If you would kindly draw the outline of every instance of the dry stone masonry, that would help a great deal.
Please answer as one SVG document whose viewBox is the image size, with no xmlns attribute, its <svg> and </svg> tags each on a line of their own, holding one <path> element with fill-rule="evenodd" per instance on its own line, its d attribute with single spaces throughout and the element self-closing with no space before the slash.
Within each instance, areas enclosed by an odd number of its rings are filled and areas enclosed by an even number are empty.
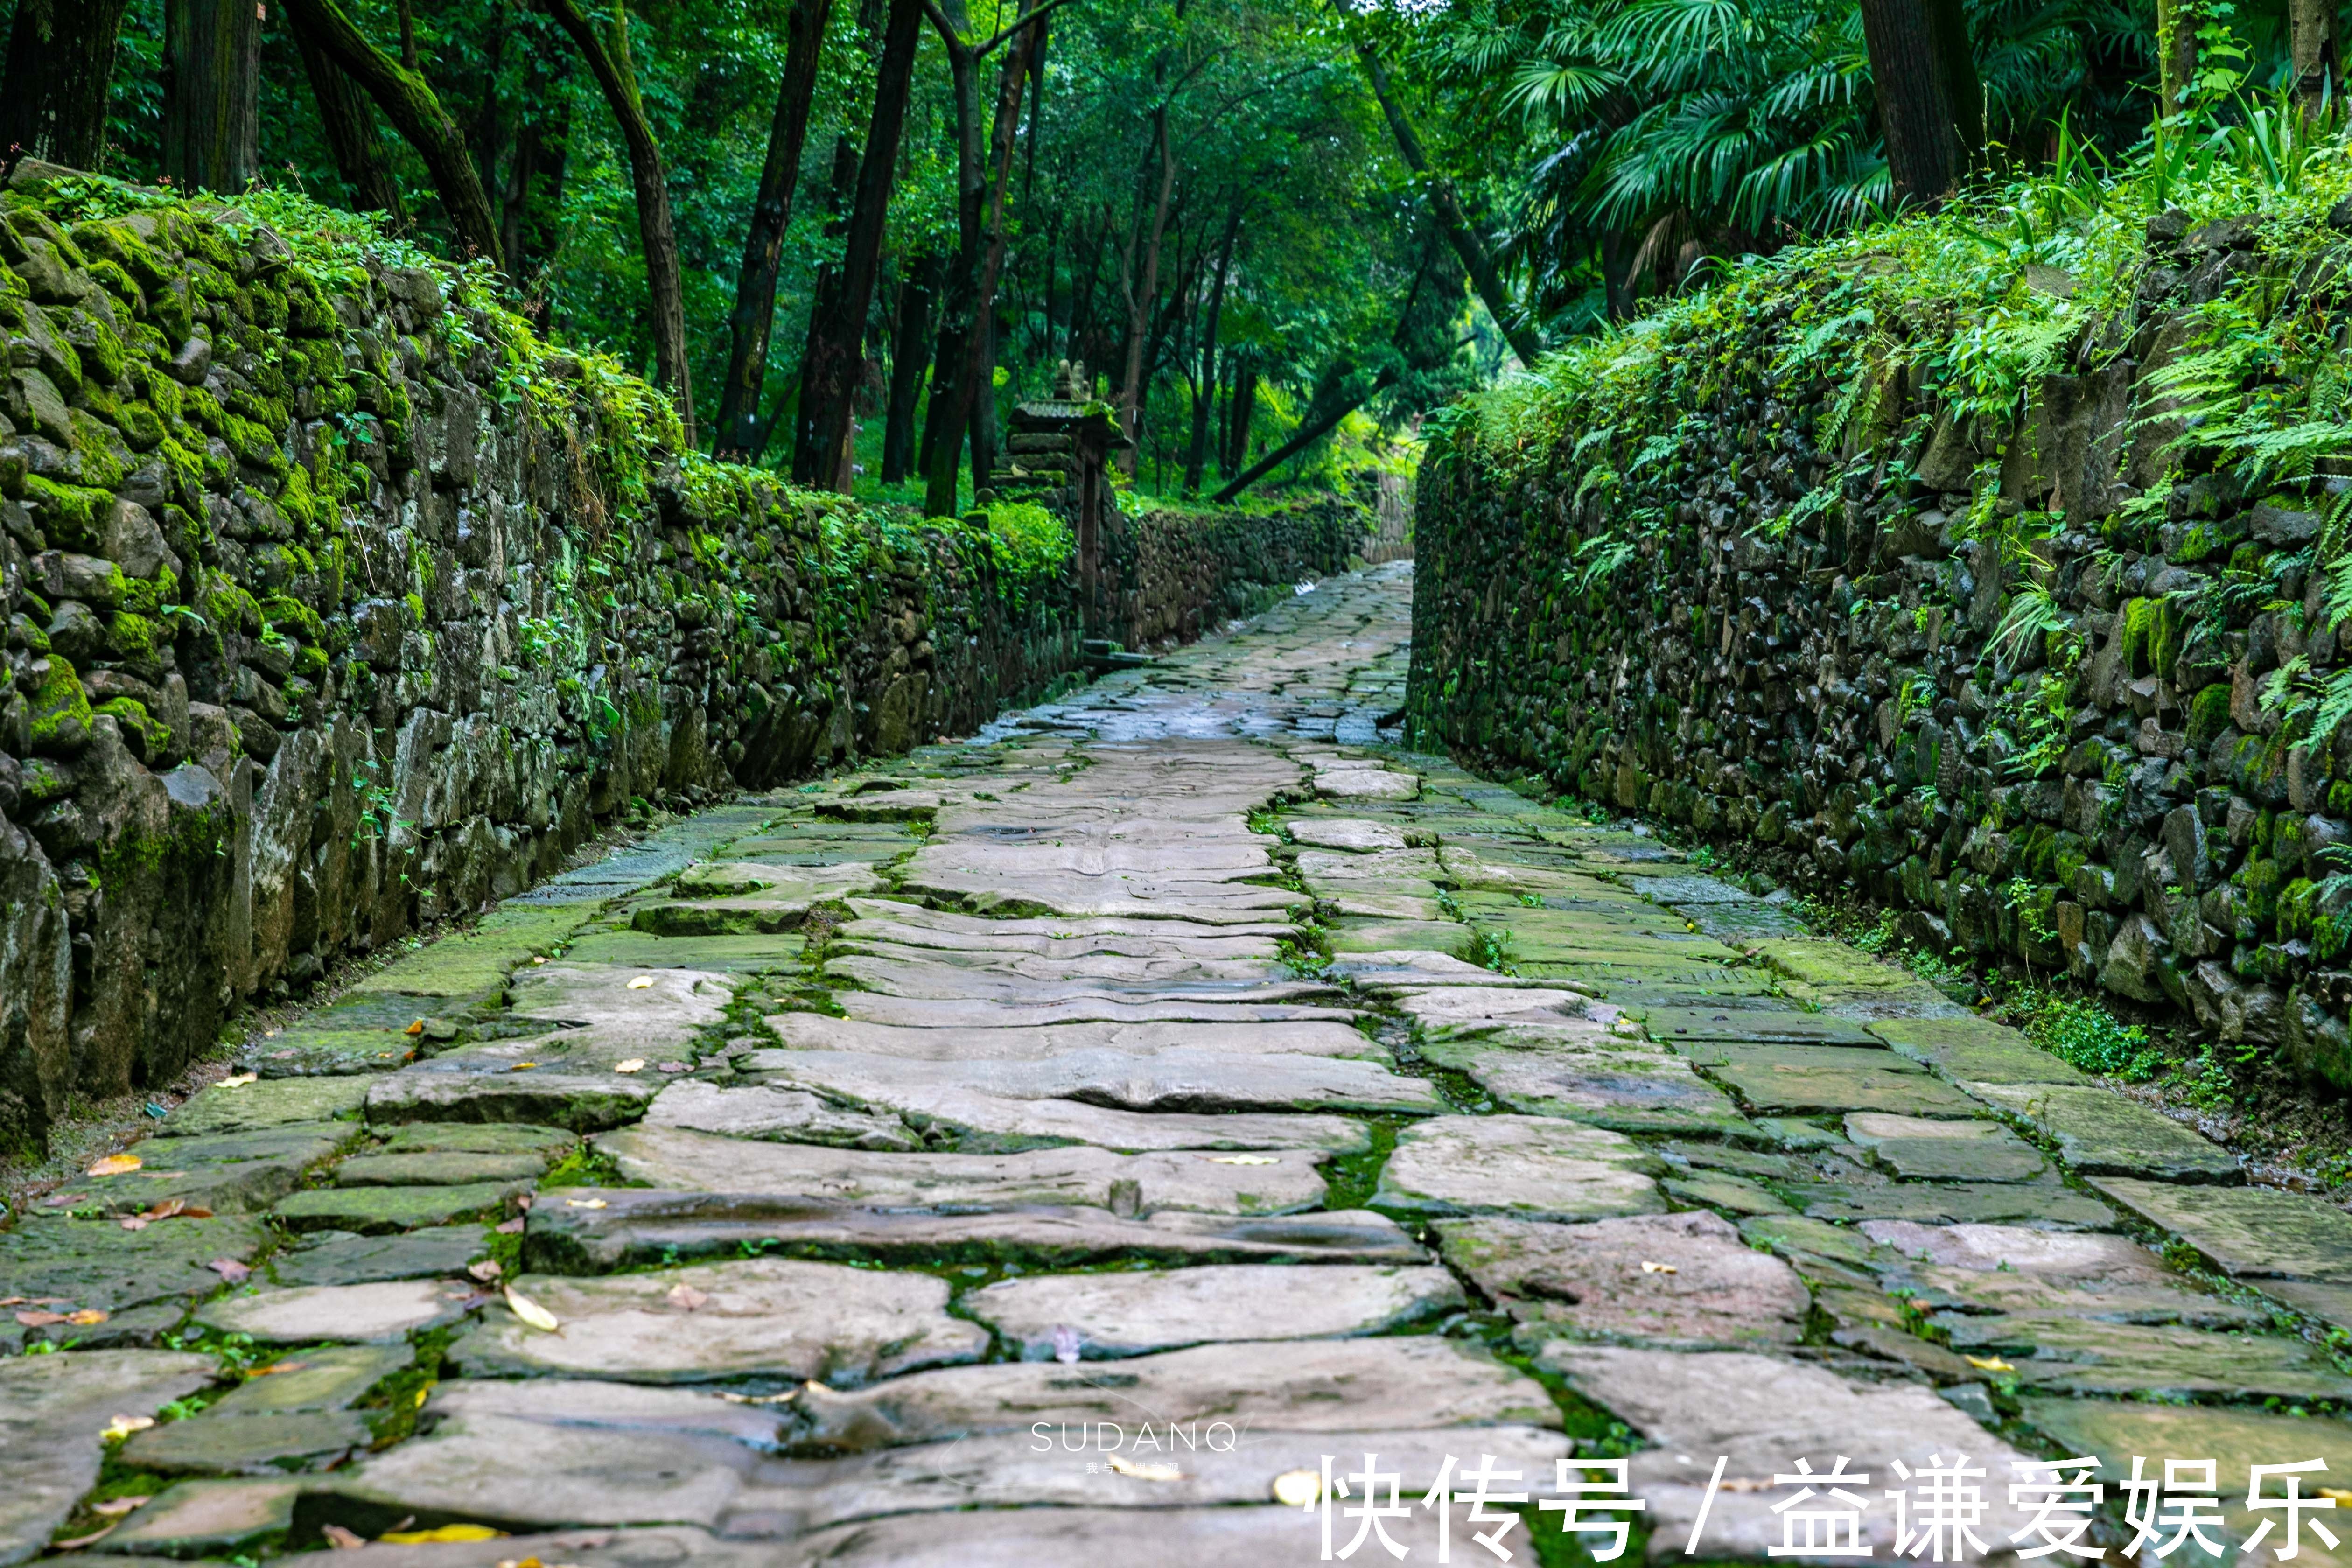
<svg viewBox="0 0 2352 1568">
<path fill-rule="evenodd" d="M 747 1568 L 1171 1568 L 1325 1562 L 1318 1503 L 1361 1504 L 1323 1490 L 1377 1455 L 1407 1502 L 1387 1532 L 1412 1563 L 1476 1552 L 1465 1467 L 1494 1466 L 1516 1561 L 1578 1561 L 1552 1510 L 1561 1459 L 1626 1455 L 1633 1560 L 1773 1561 L 1794 1462 L 1868 1476 L 1859 1540 L 1894 1561 L 1900 1473 L 1961 1454 L 1985 1473 L 1976 1561 L 2035 1539 L 2009 1484 L 2028 1457 L 2089 1456 L 2117 1500 L 2134 1455 L 2218 1460 L 2221 1546 L 2233 1556 L 2265 1521 L 2242 1503 L 2249 1464 L 2351 1462 L 2341 1331 L 2352 1328 L 2352 1221 L 2319 1198 L 2252 1185 L 2225 1152 L 1885 964 L 1820 939 L 1629 825 L 1600 826 L 1381 741 L 1404 688 L 1411 565 L 1325 580 L 1251 625 L 893 763 L 733 799 L 515 899 L 249 1050 L 236 1071 L 0 1230 L 0 1289 L 24 1301 L 0 1363 L 0 1557 L 255 1559 L 337 1544 L 397 1568 L 687 1563 Z M 1417 1505 L 1444 1475 L 1460 1489 L 1448 1513 Z"/>
<path fill-rule="evenodd" d="M 2172 211 L 2151 219 L 2121 307 L 2063 313 L 2075 283 L 2057 268 L 2027 266 L 2010 287 L 2058 324 L 2011 418 L 1978 413 L 1958 395 L 1958 366 L 1997 330 L 2000 310 L 1957 323 L 1942 302 L 1867 292 L 1901 265 L 1893 255 L 1851 254 L 1760 283 L 1721 309 L 1702 348 L 1669 333 L 1643 349 L 1671 367 L 1650 405 L 1611 426 L 1568 397 L 1563 427 L 1522 454 L 1441 440 L 1422 478 L 1412 731 L 1424 742 L 1765 853 L 1804 889 L 1857 892 L 1903 910 L 1905 932 L 1927 947 L 2066 973 L 2140 1003 L 2177 1008 L 2219 1039 L 2284 1054 L 2315 1081 L 2352 1089 L 2347 916 L 2335 847 L 2352 835 L 2352 725 L 2314 737 L 2308 696 L 2344 666 L 2312 547 L 2352 479 L 2334 458 L 2249 479 L 2245 447 L 2201 444 L 2188 414 L 2200 353 L 2295 312 L 2337 312 L 2336 268 L 2305 227 L 2233 220 L 2194 225 Z M 2231 396 L 2301 395 L 2287 370 L 2231 365 Z"/>
<path fill-rule="evenodd" d="M 1325 500 L 1248 521 L 1118 514 L 1093 599 L 1065 564 L 990 530 L 781 489 L 761 476 L 679 456 L 676 421 L 657 395 L 606 361 L 548 351 L 478 287 L 442 267 L 394 264 L 330 232 L 289 237 L 234 209 L 142 205 L 135 194 L 25 166 L 0 212 L 0 613 L 7 623 L 0 704 L 0 1144 L 33 1146 L 70 1101 L 169 1083 L 246 998 L 302 989 L 340 955 L 366 952 L 546 878 L 596 828 L 642 798 L 698 799 L 965 731 L 1078 668 L 1089 636 L 1131 644 L 1199 632 L 1343 563 L 1365 537 L 1370 510 Z"/>
</svg>

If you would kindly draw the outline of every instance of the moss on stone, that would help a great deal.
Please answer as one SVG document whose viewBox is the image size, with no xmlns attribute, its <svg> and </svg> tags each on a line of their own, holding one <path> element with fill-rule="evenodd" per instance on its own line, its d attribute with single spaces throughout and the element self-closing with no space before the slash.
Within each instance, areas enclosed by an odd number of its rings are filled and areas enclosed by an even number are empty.
<svg viewBox="0 0 2352 1568">
<path fill-rule="evenodd" d="M 89 741 L 93 712 L 85 689 L 73 665 L 61 656 L 51 654 L 47 673 L 31 696 L 31 747 L 36 752 L 56 755 L 69 755 L 79 752 Z"/>
<path fill-rule="evenodd" d="M 2207 687 L 2196 693 L 2189 702 L 2187 732 L 2190 744 L 2203 747 L 2211 742 L 2231 725 L 2231 688 L 2225 683 Z"/>
<path fill-rule="evenodd" d="M 107 491 L 81 486 L 66 485 L 36 474 L 25 479 L 25 499 L 40 509 L 40 522 L 52 546 L 86 552 L 98 547 L 102 520 L 114 497 Z"/>
</svg>

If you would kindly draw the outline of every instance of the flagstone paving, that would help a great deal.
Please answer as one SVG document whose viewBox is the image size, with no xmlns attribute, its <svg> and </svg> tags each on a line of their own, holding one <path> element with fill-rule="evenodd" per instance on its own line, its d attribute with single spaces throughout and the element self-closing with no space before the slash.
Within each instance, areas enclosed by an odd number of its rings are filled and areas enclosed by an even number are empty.
<svg viewBox="0 0 2352 1568">
<path fill-rule="evenodd" d="M 2015 1551 L 2014 1462 L 2075 1455 L 2120 1489 L 2133 1459 L 2219 1458 L 2220 1532 L 2247 1542 L 2246 1467 L 2326 1458 L 2306 1498 L 2352 1467 L 2352 1217 L 2318 1196 L 2254 1184 L 2229 1152 L 1873 957 L 1809 935 L 1781 900 L 1709 875 L 1637 823 L 1594 823 L 1388 744 L 1407 657 L 1409 566 L 1327 581 L 1255 622 L 893 763 L 713 808 L 513 900 L 268 1037 L 133 1146 L 32 1203 L 0 1237 L 0 1563 L 42 1552 L 224 1561 L 362 1541 L 386 1568 L 671 1564 L 1282 1564 L 1320 1561 L 1322 1465 L 1394 1474 L 1409 1511 L 1384 1523 L 1412 1561 L 1486 1559 L 1466 1509 L 1416 1506 L 1451 1458 L 1519 1471 L 1515 1547 L 1561 1556 L 1559 1460 L 1630 1455 L 1631 1533 L 1649 1557 L 1761 1560 L 1788 1539 L 1780 1473 L 1846 1459 L 1866 1545 L 1895 1550 L 1890 1486 L 1959 1458 L 1984 1472 L 1980 1541 Z"/>
</svg>

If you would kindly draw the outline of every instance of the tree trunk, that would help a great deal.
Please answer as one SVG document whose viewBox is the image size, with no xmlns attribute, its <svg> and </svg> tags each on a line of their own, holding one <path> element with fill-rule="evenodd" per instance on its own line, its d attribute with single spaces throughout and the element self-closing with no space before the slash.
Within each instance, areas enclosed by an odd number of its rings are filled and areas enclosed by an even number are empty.
<svg viewBox="0 0 2352 1568">
<path fill-rule="evenodd" d="M 1383 65 L 1369 43 L 1358 37 L 1353 45 L 1405 163 L 1427 191 L 1441 226 L 1497 325 L 1522 363 L 1532 365 L 1542 351 L 1539 335 L 1519 321 L 1493 257 L 1464 209 L 1452 181 L 1443 174 L 1433 172 L 1424 150 L 1405 114 Z"/>
<path fill-rule="evenodd" d="M 971 409 L 963 371 L 971 355 L 970 335 L 977 329 L 978 271 L 982 246 L 982 226 L 986 178 L 977 106 L 977 52 L 960 34 L 967 24 L 961 0 L 941 0 L 941 9 L 934 17 L 949 58 L 957 141 L 959 245 L 950 273 L 941 337 L 943 352 L 951 335 L 958 357 L 941 363 L 948 371 L 944 387 L 935 379 L 931 403 L 930 428 L 927 430 L 926 512 L 935 516 L 953 516 L 957 509 L 957 470 Z"/>
<path fill-rule="evenodd" d="M 1154 113 L 1154 144 L 1160 154 L 1160 172 L 1144 256 L 1140 286 L 1131 297 L 1125 367 L 1118 404 L 1119 420 L 1126 444 L 1117 458 L 1123 471 L 1132 477 L 1136 469 L 1146 341 L 1157 299 L 1159 260 L 1174 181 L 1175 158 L 1167 135 L 1167 112 L 1164 105 Z"/>
<path fill-rule="evenodd" d="M 2187 103 L 2189 89 L 2196 76 L 2198 54 L 2196 33 L 2200 19 L 2193 0 L 2158 0 L 2158 51 L 2159 73 L 2159 102 L 2162 114 L 2167 120 L 2180 112 Z"/>
<path fill-rule="evenodd" d="M 1981 97 L 1959 0 L 1862 0 L 1862 15 L 1894 190 L 1898 202 L 1934 205 L 1956 190 L 1983 142 Z"/>
<path fill-rule="evenodd" d="M 1197 494 L 1203 481 L 1212 411 L 1217 375 L 1217 344 L 1221 310 L 1233 252 L 1243 214 L 1242 205 L 1237 201 L 1230 214 L 1221 244 L 1204 322 L 1199 362 L 1201 368 L 1192 411 L 1192 431 L 1183 487 L 1187 494 Z"/>
<path fill-rule="evenodd" d="M 2341 89 L 2335 9 L 2330 0 L 2289 0 L 2290 44 L 2297 95 L 2308 110 L 2316 109 L 2323 101 L 2333 102 Z"/>
<path fill-rule="evenodd" d="M 384 153 L 373 111 L 366 97 L 348 75 L 329 58 L 310 31 L 297 27 L 295 37 L 320 114 L 321 124 L 352 205 L 360 211 L 383 213 L 395 226 L 406 226 L 405 210 Z"/>
<path fill-rule="evenodd" d="M 294 26 L 311 35 L 323 52 L 362 88 L 424 161 L 454 230 L 461 255 L 481 256 L 496 266 L 502 266 L 499 229 L 475 165 L 461 134 L 424 78 L 395 63 L 373 46 L 333 0 L 283 0 Z"/>
<path fill-rule="evenodd" d="M 878 271 L 884 233 L 923 20 L 920 0 L 890 0 L 868 133 L 858 172 L 856 198 L 839 279 L 819 330 L 812 333 L 809 357 L 803 374 L 803 425 L 810 433 L 811 478 L 821 487 L 848 493 L 853 477 L 849 458 L 856 425 L 854 396 L 863 364 L 864 332 Z"/>
<path fill-rule="evenodd" d="M 27 155 L 89 172 L 100 172 L 105 158 L 109 109 L 118 37 L 128 0 L 17 0 L 4 76 L 0 78 L 0 173 Z"/>
<path fill-rule="evenodd" d="M 1251 485 L 1320 438 L 1351 412 L 1400 378 L 1396 367 L 1384 369 L 1360 390 L 1349 385 L 1357 374 L 1353 364 L 1345 361 L 1326 377 L 1331 390 L 1314 398 L 1298 429 L 1286 441 L 1227 483 L 1212 499 L 1215 504 L 1228 504 Z"/>
<path fill-rule="evenodd" d="M 1011 173 L 1022 100 L 1028 76 L 1028 57 L 1044 34 L 1043 17 L 1014 36 L 1002 68 L 990 143 L 991 188 L 987 198 L 983 251 L 974 298 L 973 330 L 966 343 L 968 399 L 971 409 L 971 458 L 974 493 L 989 483 L 996 443 L 994 374 L 996 292 L 1009 237 L 1006 220 Z"/>
<path fill-rule="evenodd" d="M 730 318 L 730 358 L 717 422 L 716 456 L 745 462 L 753 459 L 752 445 L 760 428 L 760 408 L 772 331 L 782 242 L 789 226 L 793 191 L 804 146 L 831 0 L 796 0 L 790 16 L 785 63 Z"/>
<path fill-rule="evenodd" d="M 915 414 L 929 339 L 930 315 L 940 267 L 938 258 L 927 255 L 909 263 L 901 285 L 892 346 L 892 373 L 886 421 L 882 477 L 885 484 L 901 482 L 915 471 Z"/>
<path fill-rule="evenodd" d="M 622 132 L 628 149 L 648 291 L 656 353 L 655 383 L 673 395 L 688 446 L 695 444 L 695 424 L 682 294 L 681 270 L 662 157 L 644 107 L 629 49 L 625 0 L 617 0 L 609 38 L 591 25 L 578 0 L 541 0 L 586 59 Z"/>
<path fill-rule="evenodd" d="M 1228 418 L 1220 460 L 1220 470 L 1228 480 L 1240 472 L 1247 461 L 1249 439 L 1254 426 L 1258 377 L 1255 367 L 1245 363 L 1235 372 L 1234 389 L 1229 397 Z"/>
<path fill-rule="evenodd" d="M 255 0 L 166 0 L 164 34 L 163 152 L 165 176 L 178 190 L 241 195 L 257 174 L 259 23 Z"/>
</svg>

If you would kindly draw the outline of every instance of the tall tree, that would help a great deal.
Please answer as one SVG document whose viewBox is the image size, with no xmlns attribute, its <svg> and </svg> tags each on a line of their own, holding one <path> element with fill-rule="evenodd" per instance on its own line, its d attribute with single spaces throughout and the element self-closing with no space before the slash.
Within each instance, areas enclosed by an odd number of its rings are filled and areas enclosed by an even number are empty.
<svg viewBox="0 0 2352 1568">
<path fill-rule="evenodd" d="M 2335 7 L 2328 0 L 2288 0 L 2291 57 L 2298 97 L 2309 107 L 2332 100 L 2341 92 L 2341 82 Z"/>
<path fill-rule="evenodd" d="M 967 40 L 970 24 L 962 0 L 920 0 L 945 48 L 950 67 L 956 136 L 958 246 L 951 266 L 940 336 L 940 367 L 947 374 L 934 379 L 930 425 L 927 431 L 926 510 L 933 515 L 952 515 L 956 509 L 958 464 L 977 393 L 970 374 L 976 359 L 971 336 L 978 331 L 989 162 L 982 137 L 978 100 L 978 71 L 985 58 L 1065 0 L 1048 0 L 980 43 Z M 1012 97 L 1017 113 L 1018 89 Z"/>
<path fill-rule="evenodd" d="M 1152 146 L 1157 155 L 1157 181 L 1143 251 L 1141 279 L 1136 280 L 1131 266 L 1123 269 L 1129 290 L 1129 319 L 1124 369 L 1117 404 L 1124 442 L 1117 458 L 1121 468 L 1132 476 L 1139 455 L 1139 425 L 1145 378 L 1145 342 L 1157 300 L 1159 266 L 1176 172 L 1176 158 L 1168 135 L 1168 108 L 1164 101 L 1154 108 Z"/>
<path fill-rule="evenodd" d="M 929 342 L 931 310 L 940 266 L 938 257 L 928 253 L 903 262 L 891 348 L 892 360 L 881 477 L 885 484 L 896 484 L 916 471 L 914 421 Z"/>
<path fill-rule="evenodd" d="M 101 168 L 106 153 L 109 110 L 119 34 L 128 0 L 17 0 L 0 91 L 0 163 L 10 165 L 26 155 L 94 173 Z"/>
<path fill-rule="evenodd" d="M 242 194 L 258 172 L 260 5 L 253 0 L 168 0 L 165 7 L 163 154 L 165 174 L 181 189 Z"/>
<path fill-rule="evenodd" d="M 970 447 L 974 491 L 988 484 L 997 441 L 994 374 L 997 363 L 997 295 L 1009 238 L 1008 215 L 1012 165 L 1024 92 L 1029 78 L 1028 59 L 1044 42 L 1047 20 L 1042 13 L 1014 37 L 1002 68 L 990 144 L 991 185 L 985 209 L 985 226 L 980 275 L 974 285 L 973 330 L 966 341 L 967 362 L 964 374 L 971 411 Z"/>
<path fill-rule="evenodd" d="M 405 224 L 404 205 L 387 161 L 369 100 L 348 74 L 329 58 L 312 32 L 297 26 L 293 32 L 319 112 L 321 127 L 352 205 L 360 210 L 384 213 L 395 225 Z"/>
<path fill-rule="evenodd" d="M 729 360 L 717 421 L 716 457 L 751 461 L 761 429 L 760 407 L 772 330 L 782 251 L 809 122 L 831 0 L 795 0 L 788 23 L 786 56 L 730 318 Z"/>
<path fill-rule="evenodd" d="M 1192 402 L 1192 429 L 1183 485 L 1187 494 L 1198 492 L 1203 481 L 1212 414 L 1218 373 L 1217 342 L 1227 277 L 1244 208 L 1243 200 L 1236 198 L 1230 211 L 1216 261 L 1203 328 Z"/>
<path fill-rule="evenodd" d="M 1369 41 L 1356 35 L 1351 41 L 1404 162 L 1423 187 L 1444 234 L 1489 311 L 1523 363 L 1532 364 L 1541 352 L 1540 337 L 1526 324 L 1510 300 L 1493 255 L 1468 217 L 1451 178 L 1433 168 L 1406 114 L 1383 63 Z"/>
<path fill-rule="evenodd" d="M 499 228 L 474 161 L 458 129 L 425 78 L 384 55 L 372 44 L 334 0 L 284 0 L 289 19 L 338 67 L 358 83 L 424 161 L 462 250 L 503 267 Z"/>
<path fill-rule="evenodd" d="M 1898 201 L 1934 205 L 1955 191 L 1983 144 L 1983 102 L 1959 0 L 1861 0 L 1861 10 L 1893 185 Z"/>
<path fill-rule="evenodd" d="M 924 20 L 921 0 L 890 0 L 868 131 L 860 163 L 856 192 L 839 280 L 812 341 L 803 377 L 803 429 L 807 432 L 807 452 L 795 454 L 794 468 L 820 487 L 847 492 L 851 486 L 856 385 L 863 365 L 864 331 L 878 274 L 882 242 L 898 155 L 898 147 Z"/>
<path fill-rule="evenodd" d="M 655 347 L 655 382 L 672 395 L 689 446 L 696 438 L 679 257 L 663 157 L 644 105 L 630 48 L 625 0 L 614 0 L 611 24 L 601 29 L 591 23 L 579 0 L 540 0 L 586 59 L 622 132 L 629 154 Z"/>
</svg>

